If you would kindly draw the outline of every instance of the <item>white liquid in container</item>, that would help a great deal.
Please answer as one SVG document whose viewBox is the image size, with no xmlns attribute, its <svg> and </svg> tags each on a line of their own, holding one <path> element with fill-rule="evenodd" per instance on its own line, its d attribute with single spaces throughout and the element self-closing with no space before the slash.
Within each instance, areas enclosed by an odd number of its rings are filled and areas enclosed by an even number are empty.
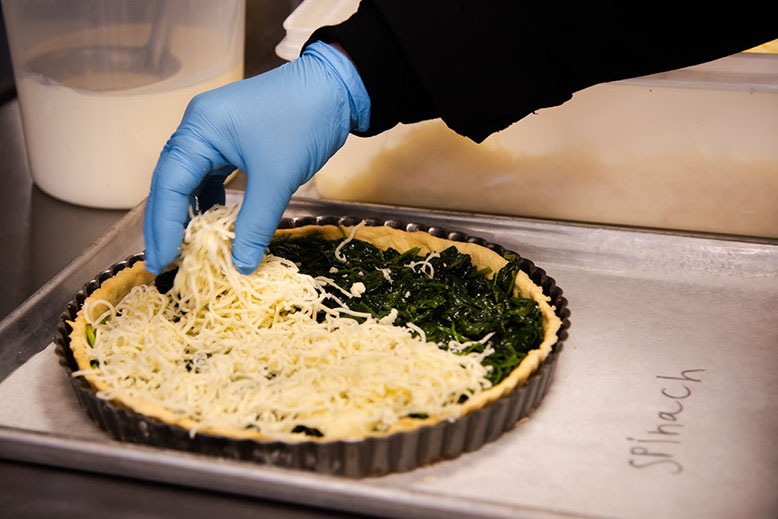
<svg viewBox="0 0 778 519">
<path fill-rule="evenodd" d="M 34 182 L 44 191 L 57 198 L 76 204 L 102 208 L 125 209 L 135 206 L 147 196 L 154 167 L 164 144 L 177 127 L 189 101 L 196 94 L 243 78 L 243 62 L 233 56 L 217 55 L 207 34 L 197 38 L 185 38 L 187 49 L 179 49 L 182 56 L 199 55 L 199 62 L 183 60 L 181 69 L 171 77 L 144 87 L 106 92 L 81 89 L 55 83 L 40 75 L 27 73 L 17 74 L 16 80 L 29 162 Z M 174 35 L 172 53 L 177 53 Z M 196 47 L 192 48 L 192 41 L 200 42 Z M 210 67 L 201 67 L 202 63 L 211 63 Z M 78 77 L 68 85 L 77 85 Z"/>
</svg>

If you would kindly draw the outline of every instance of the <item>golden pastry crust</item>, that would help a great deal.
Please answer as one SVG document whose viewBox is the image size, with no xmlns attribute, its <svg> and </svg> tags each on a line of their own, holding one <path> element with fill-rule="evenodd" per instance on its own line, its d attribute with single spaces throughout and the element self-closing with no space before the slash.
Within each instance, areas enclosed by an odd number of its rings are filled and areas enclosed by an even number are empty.
<svg viewBox="0 0 778 519">
<path fill-rule="evenodd" d="M 515 284 L 516 294 L 537 301 L 543 317 L 544 337 L 540 345 L 535 349 L 530 351 L 517 367 L 500 383 L 473 396 L 462 407 L 462 415 L 483 407 L 511 392 L 529 378 L 551 352 L 562 323 L 541 287 L 535 284 L 524 271 L 519 271 Z M 353 238 L 369 242 L 382 249 L 393 248 L 401 252 L 418 247 L 421 254 L 440 252 L 453 245 L 462 253 L 470 255 L 474 264 L 480 268 L 489 267 L 493 273 L 498 271 L 508 262 L 501 255 L 485 247 L 476 244 L 439 238 L 422 231 L 409 232 L 382 226 L 357 226 Z M 88 302 L 103 299 L 115 305 L 125 297 L 134 286 L 152 283 L 155 276 L 145 270 L 145 263 L 140 261 L 107 280 L 93 293 L 89 296 L 71 324 L 70 347 L 80 370 L 90 370 L 90 361 L 88 356 L 87 325 L 83 312 Z M 147 417 L 190 430 L 196 425 L 193 420 L 176 415 L 152 400 L 119 396 L 111 400 L 115 404 L 122 406 Z M 353 231 L 354 227 L 324 226 L 311 225 L 277 230 L 276 235 L 302 236 L 317 232 L 321 237 L 332 240 L 341 239 Z M 214 427 L 204 427 L 197 432 L 239 439 L 249 439 L 268 441 L 275 439 L 253 429 L 241 429 Z M 431 416 L 425 419 L 411 418 L 402 418 L 388 430 L 369 435 L 380 436 L 413 430 L 439 422 L 441 417 Z M 101 380 L 87 372 L 83 376 L 96 391 L 109 390 Z M 334 441 L 359 438 L 341 438 L 329 436 L 325 438 L 307 437 L 299 441 Z"/>
</svg>

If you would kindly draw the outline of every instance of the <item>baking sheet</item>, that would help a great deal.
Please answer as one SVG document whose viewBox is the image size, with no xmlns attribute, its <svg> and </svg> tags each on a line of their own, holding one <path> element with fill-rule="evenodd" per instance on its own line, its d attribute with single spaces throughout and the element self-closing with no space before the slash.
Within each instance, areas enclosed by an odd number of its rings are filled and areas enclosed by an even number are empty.
<svg viewBox="0 0 778 519">
<path fill-rule="evenodd" d="M 564 291 L 572 311 L 570 333 L 553 382 L 540 408 L 513 430 L 478 451 L 403 474 L 355 480 L 118 443 L 95 428 L 79 408 L 48 341 L 2 345 L 16 350 L 21 365 L 0 383 L 0 453 L 2 457 L 214 489 L 336 509 L 393 517 L 552 517 L 583 516 L 608 518 L 775 517 L 778 513 L 778 383 L 778 322 L 774 313 L 778 300 L 778 242 L 741 240 L 507 218 L 297 199 L 290 205 L 287 216 L 310 214 L 360 215 L 418 221 L 479 236 L 519 252 L 547 271 Z M 114 233 L 53 280 L 61 285 L 86 282 L 115 259 L 141 249 L 141 217 L 131 211 Z M 40 309 L 56 289 L 49 287 L 32 307 Z M 36 318 L 25 312 L 11 316 L 23 322 Z M 241 194 L 231 191 L 229 199 L 237 201 Z M 94 269 L 94 259 L 107 260 Z"/>
</svg>

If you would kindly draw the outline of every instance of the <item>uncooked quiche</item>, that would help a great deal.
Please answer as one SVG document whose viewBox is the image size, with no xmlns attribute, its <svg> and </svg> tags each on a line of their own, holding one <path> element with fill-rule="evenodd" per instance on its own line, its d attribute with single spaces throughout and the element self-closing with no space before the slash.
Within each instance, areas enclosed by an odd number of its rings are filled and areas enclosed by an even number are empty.
<svg viewBox="0 0 778 519">
<path fill-rule="evenodd" d="M 350 225 L 301 225 L 278 230 L 260 266 L 251 275 L 240 275 L 231 264 L 230 247 L 238 206 L 216 206 L 190 220 L 179 259 L 170 271 L 156 277 L 145 270 L 142 259 L 112 273 L 91 290 L 68 321 L 68 335 L 62 340 L 73 360 L 72 375 L 95 399 L 156 426 L 184 431 L 192 442 L 202 437 L 259 445 L 359 443 L 397 437 L 454 424 L 521 390 L 562 339 L 567 322 L 559 307 L 561 296 L 555 302 L 522 268 L 517 254 L 502 254 L 474 241 L 460 241 L 359 221 Z M 419 463 L 450 456 L 443 452 Z"/>
</svg>

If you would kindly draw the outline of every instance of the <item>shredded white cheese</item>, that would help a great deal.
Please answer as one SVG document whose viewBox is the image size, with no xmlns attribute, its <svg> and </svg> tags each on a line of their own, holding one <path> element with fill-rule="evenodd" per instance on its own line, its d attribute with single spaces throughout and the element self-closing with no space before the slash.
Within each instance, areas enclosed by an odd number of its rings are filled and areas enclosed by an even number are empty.
<svg viewBox="0 0 778 519">
<path fill-rule="evenodd" d="M 334 251 L 334 255 L 337 260 L 345 263 L 349 260 L 343 255 L 342 250 L 347 244 L 354 240 L 356 233 L 360 227 L 364 226 L 366 222 L 362 221 L 353 227 L 348 237 L 339 244 Z"/>
<path fill-rule="evenodd" d="M 340 301 L 324 292 L 324 286 L 334 281 L 301 274 L 293 262 L 267 254 L 256 272 L 244 277 L 231 265 L 230 248 L 237 207 L 217 206 L 193 218 L 186 231 L 178 273 L 169 294 L 162 294 L 152 285 L 136 287 L 114 307 L 104 300 L 90 301 L 84 310 L 87 321 L 95 328 L 96 342 L 87 352 L 95 367 L 77 372 L 76 376 L 91 374 L 109 387 L 100 397 L 152 402 L 183 420 L 190 420 L 192 433 L 208 430 L 257 430 L 270 437 L 285 440 L 307 438 L 298 426 L 319 430 L 324 439 L 357 438 L 386 431 L 410 413 L 452 419 L 460 415 L 460 395 L 474 395 L 491 386 L 481 359 L 490 353 L 454 355 L 468 345 L 452 343 L 445 349 L 426 341 L 422 330 L 411 324 L 406 327 L 395 326 L 396 309 L 379 321 L 368 315 L 350 311 L 341 304 L 334 310 L 323 305 L 325 299 Z M 348 288 L 338 287 L 345 297 L 360 297 L 366 288 L 357 282 Z M 338 261 L 348 262 L 341 245 L 354 238 L 353 232 L 337 249 Z M 420 268 L 432 276 L 427 263 Z M 350 318 L 356 313 L 364 322 Z"/>
<path fill-rule="evenodd" d="M 420 272 L 428 276 L 428 278 L 433 279 L 434 277 L 434 266 L 430 261 L 435 258 L 439 258 L 440 254 L 437 252 L 432 252 L 423 259 L 419 261 L 415 262 L 411 262 L 407 265 L 416 272 Z"/>
</svg>

